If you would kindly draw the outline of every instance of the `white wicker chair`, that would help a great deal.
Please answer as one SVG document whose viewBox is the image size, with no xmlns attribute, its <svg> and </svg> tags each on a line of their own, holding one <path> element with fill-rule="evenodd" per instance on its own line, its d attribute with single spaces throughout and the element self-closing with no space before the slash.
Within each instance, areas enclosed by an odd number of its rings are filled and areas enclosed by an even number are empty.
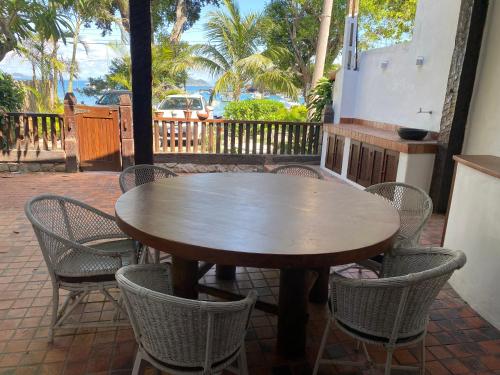
<svg viewBox="0 0 500 375">
<path fill-rule="evenodd" d="M 466 258 L 462 252 L 438 248 L 417 248 L 409 249 L 399 248 L 384 257 L 381 279 L 363 279 L 347 278 L 334 274 L 331 279 L 330 317 L 322 339 L 313 375 L 317 374 L 319 364 L 331 364 L 351 366 L 384 366 L 386 375 L 391 374 L 391 367 L 406 370 L 419 370 L 421 374 L 425 374 L 425 338 L 430 306 L 441 289 L 454 272 L 465 264 Z M 364 353 L 367 361 L 360 363 L 322 358 L 331 325 L 336 325 L 339 329 L 362 343 Z M 396 348 L 415 344 L 421 342 L 421 361 L 419 367 L 399 366 L 392 366 L 392 354 Z M 374 364 L 366 348 L 366 343 L 384 346 L 387 351 L 386 366 Z"/>
<path fill-rule="evenodd" d="M 142 164 L 138 165 L 131 166 L 122 171 L 120 175 L 119 180 L 120 187 L 123 193 L 124 193 L 137 186 L 162 179 L 174 177 L 177 177 L 177 174 L 164 167 L 146 164 Z"/>
<path fill-rule="evenodd" d="M 288 165 L 284 165 L 276 168 L 271 171 L 271 173 L 278 174 L 282 174 L 319 179 L 323 179 L 323 177 L 318 171 L 311 167 L 306 165 L 294 164 L 290 164 Z"/>
<path fill-rule="evenodd" d="M 418 247 L 422 230 L 433 212 L 433 205 L 432 200 L 425 191 L 417 187 L 403 183 L 393 182 L 389 182 L 372 185 L 365 189 L 365 191 L 379 196 L 391 203 L 399 212 L 401 229 L 397 233 L 393 248 L 402 247 L 407 248 Z M 359 266 L 367 268 L 379 275 L 383 254 L 368 260 L 359 262 Z"/>
<path fill-rule="evenodd" d="M 156 264 L 154 265 L 135 265 L 124 267 L 115 274 L 120 287 L 139 346 L 132 374 L 138 374 L 142 359 L 146 360 L 160 370 L 173 374 L 212 374 L 227 369 L 240 374 L 248 374 L 244 340 L 251 312 L 256 300 L 256 294 L 252 291 L 245 299 L 234 302 L 210 302 L 191 300 L 173 296 L 170 278 L 170 264 Z M 238 370 L 229 367 L 234 361 L 238 361 Z"/>
<path fill-rule="evenodd" d="M 119 182 L 122 192 L 124 193 L 137 186 L 163 179 L 177 177 L 178 175 L 172 171 L 164 167 L 146 164 L 142 164 L 138 165 L 134 165 L 127 168 L 120 173 Z M 142 245 L 141 252 L 142 254 L 140 263 L 145 263 L 149 260 L 147 258 L 149 254 L 148 247 Z M 160 252 L 157 250 L 153 250 L 153 257 L 154 263 L 158 263 L 162 260 L 170 260 L 170 255 L 160 259 Z"/>
<path fill-rule="evenodd" d="M 48 338 L 53 341 L 54 329 L 59 328 L 100 327 L 123 325 L 130 323 L 116 320 L 120 312 L 126 313 L 118 301 L 110 294 L 109 289 L 118 288 L 113 274 L 124 264 L 137 263 L 137 253 L 134 241 L 128 238 L 117 226 L 114 217 L 73 199 L 51 195 L 41 195 L 28 201 L 25 206 L 25 212 L 32 225 L 44 257 L 53 286 L 53 298 L 52 319 Z M 65 323 L 75 309 L 90 292 L 98 291 L 114 304 L 116 312 L 112 321 Z M 60 310 L 59 308 L 59 289 L 66 289 L 69 293 Z"/>
</svg>

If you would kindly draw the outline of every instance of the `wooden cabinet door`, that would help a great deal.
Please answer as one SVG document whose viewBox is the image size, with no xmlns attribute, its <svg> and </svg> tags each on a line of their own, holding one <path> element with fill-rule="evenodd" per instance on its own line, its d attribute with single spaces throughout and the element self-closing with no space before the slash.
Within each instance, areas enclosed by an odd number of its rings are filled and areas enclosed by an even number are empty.
<svg viewBox="0 0 500 375">
<path fill-rule="evenodd" d="M 368 144 L 364 144 L 362 143 L 360 147 L 358 176 L 357 177 L 356 182 L 362 186 L 366 187 L 371 185 L 373 166 L 372 154 L 373 152 L 373 146 Z"/>
<path fill-rule="evenodd" d="M 335 147 L 335 136 L 333 135 L 329 135 L 328 138 L 328 144 L 326 158 L 325 163 L 325 167 L 331 170 L 333 170 L 334 157 Z"/>
<path fill-rule="evenodd" d="M 358 176 L 359 164 L 359 158 L 360 154 L 361 144 L 359 141 L 351 140 L 348 168 L 347 177 L 350 180 L 356 182 Z"/>
<path fill-rule="evenodd" d="M 394 151 L 390 150 L 385 150 L 384 157 L 383 174 L 382 172 L 381 182 L 395 182 L 397 177 L 397 173 L 399 158 L 399 152 Z"/>
<path fill-rule="evenodd" d="M 331 169 L 335 172 L 339 174 L 343 173 L 342 172 L 343 159 L 344 149 L 344 144 L 345 138 L 342 136 L 337 135 L 335 136 L 334 147 L 334 151 L 332 168 Z"/>
<path fill-rule="evenodd" d="M 379 147 L 372 146 L 371 155 L 371 165 L 372 169 L 370 185 L 376 184 L 382 182 L 383 168 L 384 166 L 385 150 Z"/>
</svg>

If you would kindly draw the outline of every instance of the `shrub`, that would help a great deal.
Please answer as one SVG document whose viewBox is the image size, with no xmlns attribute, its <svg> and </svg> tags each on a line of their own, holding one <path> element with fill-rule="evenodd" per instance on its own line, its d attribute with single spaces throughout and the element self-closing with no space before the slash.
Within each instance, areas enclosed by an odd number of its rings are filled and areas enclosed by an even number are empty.
<svg viewBox="0 0 500 375">
<path fill-rule="evenodd" d="M 251 100 L 245 100 L 237 102 L 232 102 L 227 104 L 224 110 L 224 117 L 228 119 L 239 120 L 251 120 L 274 121 L 305 121 L 307 117 L 307 110 L 305 106 L 295 106 L 289 109 L 285 107 L 284 103 L 278 101 L 266 99 L 253 99 Z"/>
<path fill-rule="evenodd" d="M 0 111 L 13 112 L 20 111 L 23 106 L 24 102 L 24 91 L 22 85 L 14 80 L 12 76 L 6 73 L 0 72 Z"/>
<path fill-rule="evenodd" d="M 314 89 L 312 89 L 310 93 L 309 98 L 308 108 L 310 112 L 310 116 L 311 120 L 319 122 L 321 121 L 324 107 L 332 102 L 332 90 L 334 81 L 332 81 L 325 77 L 321 77 L 318 81 Z"/>
<path fill-rule="evenodd" d="M 224 117 L 228 119 L 241 120 L 256 120 L 279 121 L 279 112 L 286 109 L 283 103 L 277 101 L 265 99 L 256 99 L 254 100 L 245 100 L 237 102 L 231 102 L 227 104 L 224 110 Z"/>
</svg>

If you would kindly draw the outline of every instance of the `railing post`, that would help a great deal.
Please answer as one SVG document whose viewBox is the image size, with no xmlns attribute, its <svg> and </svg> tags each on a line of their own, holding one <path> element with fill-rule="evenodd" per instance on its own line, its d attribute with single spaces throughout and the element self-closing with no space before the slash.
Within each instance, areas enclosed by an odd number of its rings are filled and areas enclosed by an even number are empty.
<svg viewBox="0 0 500 375">
<path fill-rule="evenodd" d="M 79 156 L 78 133 L 75 111 L 75 106 L 77 102 L 76 98 L 73 93 L 66 93 L 64 100 L 64 128 L 65 136 L 64 149 L 66 153 L 66 172 L 78 172 L 79 168 Z"/>
<path fill-rule="evenodd" d="M 120 98 L 119 114 L 120 128 L 121 145 L 122 167 L 124 169 L 134 164 L 134 144 L 133 121 L 131 101 L 129 95 L 121 95 Z M 164 138 L 164 142 L 166 141 Z"/>
</svg>

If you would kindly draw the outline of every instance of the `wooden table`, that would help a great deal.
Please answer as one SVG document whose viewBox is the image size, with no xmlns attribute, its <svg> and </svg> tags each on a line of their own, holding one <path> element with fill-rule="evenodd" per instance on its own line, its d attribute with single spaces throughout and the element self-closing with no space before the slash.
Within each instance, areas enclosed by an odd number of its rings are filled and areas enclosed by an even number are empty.
<svg viewBox="0 0 500 375">
<path fill-rule="evenodd" d="M 279 297 L 277 346 L 280 353 L 290 357 L 303 355 L 305 351 L 308 295 L 308 269 L 323 269 L 319 294 L 327 295 L 327 267 L 364 260 L 389 248 L 400 226 L 398 213 L 390 204 L 378 197 L 341 183 L 294 176 L 252 173 L 232 174 L 200 174 L 155 182 L 135 188 L 120 197 L 115 206 L 117 221 L 123 231 L 144 244 L 173 255 L 173 281 L 175 293 L 186 298 L 197 298 L 198 274 L 198 260 L 223 265 L 271 268 L 280 269 L 280 293 Z"/>
</svg>

